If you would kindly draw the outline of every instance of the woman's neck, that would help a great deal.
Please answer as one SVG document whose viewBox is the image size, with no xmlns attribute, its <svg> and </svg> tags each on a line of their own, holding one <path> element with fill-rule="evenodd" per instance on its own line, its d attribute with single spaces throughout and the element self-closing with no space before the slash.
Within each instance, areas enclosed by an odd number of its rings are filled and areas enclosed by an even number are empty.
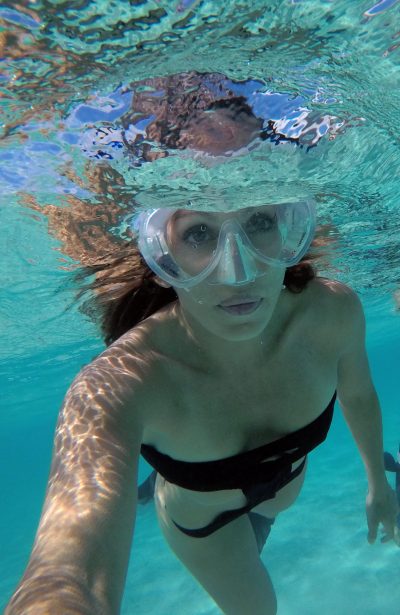
<svg viewBox="0 0 400 615">
<path fill-rule="evenodd" d="M 282 297 L 278 301 L 265 327 L 259 335 L 246 340 L 234 341 L 219 337 L 205 328 L 177 303 L 175 309 L 178 325 L 186 340 L 188 353 L 193 357 L 193 350 L 206 371 L 231 376 L 236 374 L 239 378 L 243 373 L 256 370 L 272 357 L 288 321 L 291 304 L 290 300 Z"/>
</svg>

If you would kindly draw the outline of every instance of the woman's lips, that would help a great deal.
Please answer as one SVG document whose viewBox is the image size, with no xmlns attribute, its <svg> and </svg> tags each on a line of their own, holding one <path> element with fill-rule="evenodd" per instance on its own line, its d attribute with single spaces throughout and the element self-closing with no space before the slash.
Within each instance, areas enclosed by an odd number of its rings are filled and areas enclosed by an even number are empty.
<svg viewBox="0 0 400 615">
<path fill-rule="evenodd" d="M 240 303 L 233 304 L 227 305 L 219 304 L 218 307 L 226 312 L 230 314 L 239 315 L 246 315 L 251 313 L 255 311 L 259 307 L 263 300 L 262 298 L 257 300 L 247 301 L 240 300 Z"/>
</svg>

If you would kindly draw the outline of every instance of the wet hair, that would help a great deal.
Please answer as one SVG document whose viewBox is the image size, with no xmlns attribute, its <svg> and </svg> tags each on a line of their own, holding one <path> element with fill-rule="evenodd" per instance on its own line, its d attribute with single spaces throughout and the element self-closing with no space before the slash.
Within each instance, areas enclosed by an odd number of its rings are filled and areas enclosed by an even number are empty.
<svg viewBox="0 0 400 615">
<path fill-rule="evenodd" d="M 103 257 L 102 261 L 80 270 L 75 276 L 75 281 L 79 283 L 81 287 L 77 295 L 79 299 L 89 296 L 81 304 L 80 309 L 99 325 L 105 343 L 109 345 L 132 328 L 165 306 L 177 300 L 177 295 L 173 288 L 165 288 L 158 285 L 155 281 L 155 275 L 145 262 L 135 242 L 130 242 L 116 257 L 115 252 L 107 257 Z M 311 262 L 311 258 L 306 255 L 299 263 L 286 269 L 284 283 L 288 291 L 294 293 L 301 293 L 310 281 L 316 277 L 316 272 Z M 94 279 L 85 284 L 81 283 L 94 274 Z"/>
</svg>

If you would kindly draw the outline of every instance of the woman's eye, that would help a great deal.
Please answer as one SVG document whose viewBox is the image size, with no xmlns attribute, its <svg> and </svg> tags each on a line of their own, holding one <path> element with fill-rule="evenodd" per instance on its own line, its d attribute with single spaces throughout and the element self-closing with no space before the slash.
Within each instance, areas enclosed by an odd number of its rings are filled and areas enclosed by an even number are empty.
<svg viewBox="0 0 400 615">
<path fill-rule="evenodd" d="M 246 230 L 251 233 L 266 232 L 272 230 L 276 225 L 276 217 L 260 212 L 255 214 L 247 221 L 246 226 Z"/>
<path fill-rule="evenodd" d="M 194 245 L 200 244 L 212 239 L 211 233 L 206 225 L 202 224 L 200 225 L 194 226 L 186 230 L 183 235 L 183 240 L 188 243 Z"/>
</svg>

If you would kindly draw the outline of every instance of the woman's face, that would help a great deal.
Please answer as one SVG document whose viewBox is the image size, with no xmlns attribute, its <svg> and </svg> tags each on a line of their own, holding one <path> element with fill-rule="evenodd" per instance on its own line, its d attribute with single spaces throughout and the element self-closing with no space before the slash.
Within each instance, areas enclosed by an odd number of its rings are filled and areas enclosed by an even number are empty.
<svg viewBox="0 0 400 615">
<path fill-rule="evenodd" d="M 269 322 L 281 291 L 286 267 L 257 262 L 257 276 L 246 283 L 229 283 L 222 276 L 219 280 L 215 275 L 217 268 L 201 282 L 188 289 L 175 288 L 184 313 L 194 325 L 199 325 L 211 333 L 230 341 L 242 341 L 258 337 Z M 171 248 L 179 258 L 179 263 L 190 275 L 196 275 L 207 263 L 210 255 L 214 254 L 220 228 L 227 219 L 239 222 L 246 231 L 256 248 L 260 248 L 257 242 L 266 241 L 271 250 L 279 250 L 279 240 L 273 215 L 273 208 L 262 208 L 249 208 L 227 213 L 214 213 L 179 210 L 169 223 L 168 242 Z M 238 270 L 242 269 L 242 263 L 239 257 Z"/>
<path fill-rule="evenodd" d="M 268 272 L 263 276 L 244 286 L 237 287 L 225 285 L 219 285 L 211 286 L 204 281 L 189 290 L 175 289 L 182 309 L 192 323 L 197 324 L 212 334 L 229 341 L 244 341 L 260 336 L 270 320 L 281 292 L 285 272 L 285 268 L 270 267 Z"/>
</svg>

